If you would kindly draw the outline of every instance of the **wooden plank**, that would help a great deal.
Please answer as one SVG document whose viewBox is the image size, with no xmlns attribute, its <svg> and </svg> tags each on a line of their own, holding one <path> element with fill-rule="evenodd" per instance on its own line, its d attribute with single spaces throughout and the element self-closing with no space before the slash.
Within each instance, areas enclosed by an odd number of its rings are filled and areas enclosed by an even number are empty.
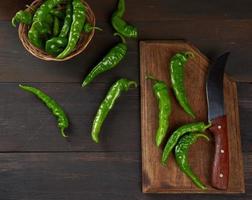
<svg viewBox="0 0 252 200">
<path fill-rule="evenodd" d="M 1 82 L 18 82 L 22 81 L 27 82 L 71 82 L 80 83 L 88 73 L 107 52 L 111 48 L 121 40 L 111 34 L 106 38 L 99 33 L 96 33 L 102 37 L 98 38 L 94 37 L 94 41 L 89 45 L 85 53 L 83 53 L 71 60 L 62 63 L 56 62 L 50 62 L 42 61 L 34 57 L 25 50 L 19 40 L 16 30 L 10 27 L 8 28 L 9 32 L 3 29 L 7 26 L 6 22 L 4 27 L 0 27 L 0 46 L 3 46 L 7 48 L 1 48 L 0 53 L 0 66 L 1 70 L 0 77 Z M 134 52 L 130 49 L 124 60 L 114 69 L 97 78 L 95 81 L 102 82 L 124 74 L 124 76 L 138 78 L 138 56 L 136 52 L 137 47 L 137 43 L 134 44 L 136 48 Z M 99 47 L 95 45 L 99 43 Z M 120 72 L 124 71 L 124 73 Z"/>
<path fill-rule="evenodd" d="M 104 28 L 104 33 L 97 32 L 93 40 L 86 51 L 72 60 L 62 63 L 48 62 L 42 61 L 34 57 L 23 48 L 18 38 L 17 30 L 10 26 L 9 22 L 0 22 L 0 46 L 6 47 L 0 49 L 0 66 L 1 70 L 0 77 L 0 82 L 18 82 L 22 81 L 29 82 L 81 82 L 83 78 L 89 71 L 107 52 L 119 39 L 112 36 L 112 31 L 110 25 L 106 23 L 97 24 Z M 140 30 L 140 38 L 147 39 L 186 39 L 197 45 L 209 58 L 213 58 L 224 51 L 228 50 L 232 53 L 228 67 L 227 72 L 238 81 L 252 81 L 252 67 L 247 63 L 252 63 L 252 59 L 250 55 L 250 51 L 252 44 L 249 35 L 252 35 L 252 20 L 236 21 L 221 21 L 217 22 L 214 20 L 207 21 L 203 20 L 189 21 L 175 21 L 171 21 L 161 22 L 150 22 L 147 27 L 145 23 L 136 23 Z M 129 50 L 127 55 L 120 65 L 114 69 L 96 79 L 97 82 L 104 82 L 112 77 L 124 75 L 138 79 L 138 46 L 137 41 L 127 41 L 129 46 Z M 196 32 L 198 26 L 203 28 Z M 155 31 L 162 27 L 162 31 Z"/>
<path fill-rule="evenodd" d="M 229 181 L 229 185 L 226 191 L 217 190 L 211 187 L 211 166 L 214 150 L 214 140 L 210 143 L 203 141 L 199 141 L 198 145 L 193 146 L 190 151 L 191 165 L 203 182 L 207 184 L 208 190 L 203 191 L 197 188 L 178 168 L 172 155 L 168 162 L 168 167 L 163 167 L 160 162 L 162 150 L 156 147 L 154 139 L 156 134 L 157 114 L 157 108 L 150 81 L 146 80 L 145 76 L 150 74 L 159 79 L 163 80 L 170 86 L 170 80 L 167 74 L 168 60 L 177 52 L 190 51 L 194 53 L 195 58 L 190 60 L 185 68 L 185 85 L 189 101 L 197 116 L 196 121 L 207 121 L 207 110 L 205 90 L 205 86 L 208 64 L 208 60 L 194 47 L 191 44 L 179 41 L 166 41 L 168 42 L 151 41 L 147 42 L 143 41 L 140 45 L 141 75 L 141 124 L 142 154 L 143 192 L 154 193 L 240 193 L 244 192 L 244 180 L 242 159 L 240 137 L 240 133 L 238 109 L 238 103 L 236 90 L 236 83 L 226 75 L 224 81 L 225 110 L 227 115 L 229 144 L 229 162 L 230 168 Z M 175 100 L 172 98 L 173 111 L 170 120 L 170 132 L 174 130 L 181 125 L 195 121 L 186 115 Z"/>
<path fill-rule="evenodd" d="M 0 84 L 1 95 L 0 102 L 0 133 L 1 137 L 0 144 L 0 152 L 17 151 L 139 151 L 139 138 L 140 134 L 139 119 L 139 94 L 138 89 L 124 93 L 118 101 L 106 120 L 102 129 L 101 134 L 100 144 L 95 144 L 91 139 L 90 135 L 92 122 L 97 110 L 109 87 L 116 78 L 114 78 L 106 84 L 93 84 L 83 90 L 79 84 L 67 84 L 47 83 L 42 84 L 28 83 L 31 85 L 40 88 L 58 101 L 66 111 L 70 119 L 70 128 L 65 132 L 71 135 L 68 140 L 61 137 L 57 125 L 55 117 L 51 114 L 49 110 L 32 95 L 19 89 L 17 84 Z"/>
<path fill-rule="evenodd" d="M 170 1 L 142 0 L 137 1 L 131 0 L 126 0 L 126 11 L 125 15 L 128 20 L 133 21 L 147 21 L 173 19 L 187 19 L 204 18 L 227 19 L 238 19 L 251 18 L 252 16 L 250 8 L 251 8 L 252 4 L 250 0 L 245 0 L 235 1 L 231 2 L 227 0 L 218 1 L 218 0 L 207 1 L 197 0 L 190 2 L 183 0 Z M 87 1 L 90 5 L 96 14 L 97 19 L 106 21 L 116 7 L 116 1 L 112 0 L 102 1 L 96 1 Z M 0 1 L 0 20 L 6 20 L 11 18 L 18 9 L 23 9 L 26 4 L 30 4 L 31 0 L 26 0 L 22 1 L 16 0 L 11 0 L 7 1 Z M 138 11 L 141 9 L 141 12 Z"/>
<path fill-rule="evenodd" d="M 56 120 L 44 106 L 33 96 L 20 90 L 17 84 L 13 83 L 0 83 L 1 96 L 0 101 L 0 152 L 17 151 L 134 151 L 139 152 L 140 150 L 139 99 L 139 90 L 133 90 L 124 94 L 119 100 L 105 122 L 101 134 L 101 144 L 97 145 L 92 142 L 89 135 L 93 118 L 100 103 L 114 79 L 105 84 L 92 84 L 85 89 L 80 89 L 79 84 L 43 83 L 29 83 L 32 85 L 40 88 L 56 99 L 64 108 L 69 116 L 71 123 L 70 134 L 72 135 L 69 142 L 65 141 L 59 134 L 56 124 Z M 252 116 L 252 101 L 251 92 L 252 88 L 251 84 L 238 83 L 239 99 L 239 105 L 243 151 L 246 152 L 252 151 L 251 125 L 249 120 Z"/>
<path fill-rule="evenodd" d="M 111 197 L 121 199 L 126 199 L 127 196 L 136 195 L 131 193 L 132 194 L 125 195 L 130 191 L 135 191 L 140 195 L 138 182 L 139 178 L 139 172 L 138 167 L 139 163 L 138 154 L 134 153 L 40 153 L 36 154 L 32 153 L 25 154 L 21 153 L 13 153 L 9 154 L 0 154 L 1 167 L 0 165 L 1 188 L 0 191 L 1 199 L 10 200 L 17 199 L 21 200 L 54 199 L 100 199 L 103 195 L 105 200 Z"/>
<path fill-rule="evenodd" d="M 133 199 L 144 200 L 168 200 L 166 199 L 181 200 L 185 199 L 192 200 L 200 200 L 203 198 L 207 200 L 215 199 L 222 200 L 230 199 L 231 200 L 250 200 L 252 197 L 251 182 L 252 184 L 252 153 L 244 154 L 245 163 L 246 181 L 248 189 L 246 194 L 230 196 L 220 195 L 203 196 L 201 195 L 184 195 L 180 194 L 172 195 L 147 195 L 141 193 L 141 173 L 140 168 L 141 162 L 139 153 L 115 153 L 109 153 L 0 153 L 0 172 L 1 186 L 0 191 L 1 199 L 8 200 L 54 200 L 58 199 L 65 200 L 79 200 L 83 199 L 94 200 L 112 200 L 116 199 L 125 200 Z"/>
</svg>

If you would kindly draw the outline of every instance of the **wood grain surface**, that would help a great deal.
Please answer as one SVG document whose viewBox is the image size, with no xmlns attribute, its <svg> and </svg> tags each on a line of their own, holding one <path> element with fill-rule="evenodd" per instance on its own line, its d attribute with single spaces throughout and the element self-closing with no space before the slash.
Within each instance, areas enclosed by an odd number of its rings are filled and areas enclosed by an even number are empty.
<svg viewBox="0 0 252 200">
<path fill-rule="evenodd" d="M 10 20 L 14 13 L 32 2 L 32 0 L 9 0 L 0 2 L 0 150 L 0 200 L 80 200 L 84 199 L 93 200 L 155 200 L 164 200 L 168 199 L 177 200 L 199 200 L 203 198 L 209 200 L 252 200 L 252 128 L 251 124 L 252 116 L 252 83 L 251 51 L 252 47 L 252 0 L 233 1 L 223 0 L 196 0 L 192 1 L 180 0 L 137 0 L 126 0 L 126 8 L 125 19 L 139 28 L 139 40 L 150 39 L 185 39 L 196 45 L 207 57 L 212 59 L 227 50 L 231 51 L 227 72 L 231 76 L 238 82 L 238 91 L 242 145 L 244 160 L 246 194 L 225 196 L 226 195 L 186 195 L 180 194 L 172 195 L 162 194 L 158 195 L 142 194 L 141 187 L 140 117 L 140 90 L 134 90 L 122 96 L 117 103 L 105 123 L 101 135 L 102 139 L 100 145 L 93 144 L 90 139 L 89 134 L 93 117 L 100 102 L 113 82 L 121 76 L 139 81 L 139 55 L 138 40 L 127 40 L 129 50 L 126 57 L 119 66 L 110 72 L 98 77 L 91 86 L 83 90 L 79 86 L 83 78 L 97 62 L 119 39 L 113 36 L 113 30 L 110 24 L 110 16 L 116 5 L 116 0 L 97 1 L 97 0 L 87 1 L 96 15 L 97 25 L 102 27 L 105 31 L 96 33 L 87 50 L 73 60 L 62 63 L 45 62 L 35 58 L 24 50 L 18 38 L 17 29 L 11 27 Z M 55 98 L 63 106 L 70 117 L 71 125 L 69 132 L 72 136 L 70 141 L 63 140 L 60 136 L 53 115 L 31 95 L 20 91 L 17 86 L 21 81 L 39 87 Z"/>
<path fill-rule="evenodd" d="M 197 121 L 207 122 L 207 106 L 205 88 L 209 60 L 202 54 L 191 44 L 181 41 L 142 41 L 140 44 L 140 65 L 141 87 L 141 130 L 142 152 L 142 186 L 143 192 L 150 193 L 235 193 L 244 192 L 244 185 L 243 164 L 241 151 L 238 107 L 236 83 L 228 76 L 224 76 L 224 91 L 225 111 L 227 116 L 228 132 L 229 153 L 230 157 L 229 161 L 230 169 L 228 190 L 217 190 L 211 187 L 211 177 L 214 148 L 214 139 L 212 138 L 210 143 L 200 139 L 197 145 L 193 145 L 189 154 L 192 168 L 203 182 L 207 184 L 208 190 L 200 190 L 183 174 L 177 166 L 174 159 L 171 155 L 167 167 L 162 166 L 160 162 L 163 148 L 157 148 L 154 140 L 156 133 L 158 121 L 158 107 L 153 93 L 151 81 L 145 79 L 146 75 L 151 75 L 165 82 L 171 89 L 169 65 L 169 61 L 173 55 L 179 52 L 191 52 L 196 56 L 192 59 L 189 59 L 184 69 L 184 83 L 189 103 L 196 115 L 196 119 L 191 119 L 181 108 L 175 99 L 171 90 L 169 89 L 172 105 L 172 113 L 170 117 L 169 125 L 168 138 L 172 132 L 182 125 Z"/>
</svg>

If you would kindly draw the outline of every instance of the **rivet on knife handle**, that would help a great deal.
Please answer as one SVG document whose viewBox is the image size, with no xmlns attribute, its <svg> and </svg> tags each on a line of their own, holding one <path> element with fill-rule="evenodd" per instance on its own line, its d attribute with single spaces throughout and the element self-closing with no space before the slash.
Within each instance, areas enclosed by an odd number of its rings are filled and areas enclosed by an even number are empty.
<svg viewBox="0 0 252 200">
<path fill-rule="evenodd" d="M 215 154 L 212 172 L 212 186 L 218 189 L 220 189 L 224 190 L 228 188 L 229 170 L 229 159 L 228 146 L 227 121 L 226 116 L 222 116 L 215 119 L 211 121 L 212 123 L 210 130 L 214 135 L 215 141 Z"/>
</svg>

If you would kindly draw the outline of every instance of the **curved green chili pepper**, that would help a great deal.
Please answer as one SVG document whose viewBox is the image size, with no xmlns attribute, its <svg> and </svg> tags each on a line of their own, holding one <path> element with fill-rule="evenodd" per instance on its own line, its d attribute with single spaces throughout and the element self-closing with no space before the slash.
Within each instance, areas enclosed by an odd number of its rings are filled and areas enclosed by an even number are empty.
<svg viewBox="0 0 252 200">
<path fill-rule="evenodd" d="M 199 137 L 205 138 L 205 139 L 209 141 L 209 139 L 205 134 L 195 133 L 189 133 L 189 134 L 182 137 L 179 141 L 175 148 L 175 155 L 176 161 L 180 169 L 192 180 L 195 185 L 201 189 L 205 190 L 207 188 L 201 181 L 194 173 L 191 168 L 189 164 L 188 158 L 188 154 L 190 146 L 196 142 Z"/>
<path fill-rule="evenodd" d="M 52 13 L 55 13 L 52 11 L 50 11 L 50 14 L 47 14 L 44 20 L 46 24 L 47 23 L 48 24 L 52 24 L 53 20 Z M 27 5 L 25 6 L 29 9 L 29 13 L 30 11 L 32 15 L 34 14 L 36 10 L 31 6 L 29 5 Z M 32 23 L 34 20 L 33 19 L 35 18 L 32 18 Z"/>
<path fill-rule="evenodd" d="M 167 133 L 167 132 L 169 125 L 169 119 L 171 112 L 171 101 L 169 96 L 168 89 L 167 85 L 162 81 L 156 79 L 151 76 L 148 76 L 145 78 L 150 79 L 155 81 L 155 82 L 153 86 L 153 91 L 158 101 L 159 113 L 159 125 L 156 134 L 156 144 L 159 148 L 160 145 L 163 141 Z"/>
<path fill-rule="evenodd" d="M 56 6 L 64 1 L 65 0 L 47 0 L 38 8 L 33 17 L 33 22 L 31 27 L 29 31 L 28 32 L 28 37 L 31 43 L 35 46 L 39 48 L 41 48 L 43 47 L 43 43 L 41 38 L 45 33 L 47 34 L 51 33 L 50 28 L 52 21 L 48 21 L 48 15 L 51 19 L 50 15 L 50 11 Z"/>
<path fill-rule="evenodd" d="M 72 20 L 72 4 L 70 0 L 69 2 L 66 6 L 66 14 L 63 25 L 61 31 L 59 35 L 59 37 L 67 37 L 68 34 L 71 26 Z"/>
<path fill-rule="evenodd" d="M 105 98 L 102 102 L 98 110 L 94 120 L 93 123 L 91 135 L 92 136 L 92 140 L 97 143 L 99 142 L 99 135 L 101 128 L 101 127 L 109 112 L 113 107 L 116 101 L 119 97 L 123 91 L 126 91 L 133 86 L 135 89 L 137 86 L 137 82 L 122 78 L 115 82 L 110 88 Z"/>
<path fill-rule="evenodd" d="M 21 10 L 19 11 L 18 11 L 12 19 L 12 26 L 15 27 L 16 27 L 16 23 L 23 23 L 27 25 L 31 25 L 32 23 L 32 14 L 30 12 Z"/>
<path fill-rule="evenodd" d="M 117 33 L 113 34 L 115 35 L 119 35 L 121 38 L 122 42 L 113 47 L 107 54 L 91 71 L 86 77 L 84 80 L 82 84 L 82 87 L 84 87 L 94 80 L 93 79 L 99 75 L 100 74 L 112 69 L 113 68 L 119 64 L 126 54 L 127 50 L 127 46 L 123 37 Z"/>
<path fill-rule="evenodd" d="M 45 49 L 47 53 L 51 54 L 52 55 L 56 56 L 62 52 L 66 46 L 67 45 L 68 39 L 65 37 L 54 37 L 46 41 Z"/>
<path fill-rule="evenodd" d="M 43 47 L 43 43 L 41 39 L 40 33 L 39 30 L 38 32 L 39 28 L 36 28 L 36 23 L 33 23 L 29 31 L 28 32 L 28 38 L 31 43 L 36 47 L 41 48 Z"/>
<path fill-rule="evenodd" d="M 54 9 L 50 11 L 50 15 L 51 14 L 55 17 L 56 17 L 60 19 L 64 19 L 65 18 L 65 14 L 64 10 L 63 10 Z"/>
<path fill-rule="evenodd" d="M 184 77 L 184 66 L 188 60 L 189 58 L 193 57 L 193 54 L 190 52 L 186 52 L 184 53 L 178 53 L 171 58 L 170 67 L 170 72 L 172 87 L 174 91 L 176 98 L 181 106 L 187 114 L 188 114 L 194 118 L 195 118 L 195 116 L 190 106 L 186 97 L 186 94 L 184 86 L 184 81 L 183 83 Z"/>
<path fill-rule="evenodd" d="M 164 151 L 163 149 L 162 159 L 161 161 L 163 165 L 165 165 L 168 159 L 170 153 L 174 147 L 177 143 L 180 137 L 187 133 L 192 132 L 203 132 L 211 126 L 210 124 L 205 125 L 203 122 L 198 122 L 196 123 L 192 123 L 184 125 L 179 128 L 175 131 L 173 132 L 165 146 Z"/>
<path fill-rule="evenodd" d="M 59 34 L 60 30 L 60 22 L 58 18 L 56 17 L 54 17 L 53 32 L 53 36 L 57 36 Z"/>
<path fill-rule="evenodd" d="M 34 15 L 33 20 L 34 22 L 38 21 L 41 22 L 45 21 L 45 18 L 46 20 L 48 14 L 52 11 L 53 8 L 63 2 L 65 1 L 63 0 L 46 0 L 37 10 Z"/>
<path fill-rule="evenodd" d="M 66 6 L 66 15 L 64 21 L 64 23 L 58 37 L 54 37 L 46 41 L 46 45 L 45 48 L 46 52 L 54 56 L 56 56 L 60 54 L 65 48 L 67 45 L 68 41 L 67 37 L 72 21 L 72 4 L 70 0 Z"/>
<path fill-rule="evenodd" d="M 89 22 L 85 23 L 83 28 L 83 32 L 88 33 L 89 33 L 93 30 L 103 31 L 104 30 L 99 27 L 93 26 L 89 23 L 87 23 Z"/>
<path fill-rule="evenodd" d="M 41 23 L 37 22 L 39 23 L 32 23 L 32 25 L 29 31 L 28 32 L 28 38 L 31 43 L 35 46 L 39 48 L 43 49 L 44 44 L 44 40 L 43 42 L 42 37 L 46 37 L 47 34 L 51 34 L 50 25 L 48 24 L 43 24 L 41 27 Z"/>
<path fill-rule="evenodd" d="M 65 135 L 64 131 L 69 125 L 69 121 L 64 111 L 60 105 L 54 100 L 50 97 L 40 90 L 34 87 L 29 86 L 25 86 L 20 84 L 19 87 L 26 91 L 27 91 L 33 94 L 43 102 L 52 112 L 58 119 L 58 127 L 60 128 L 61 134 L 63 137 L 67 137 L 67 135 Z"/>
<path fill-rule="evenodd" d="M 64 58 L 74 51 L 75 48 L 80 36 L 82 30 L 86 19 L 86 9 L 82 2 L 79 0 L 73 0 L 72 4 L 73 6 L 73 20 L 70 31 L 69 36 L 68 42 L 67 46 L 64 51 L 57 56 L 57 58 L 61 59 Z"/>
<path fill-rule="evenodd" d="M 125 37 L 130 38 L 137 38 L 138 33 L 137 28 L 129 24 L 122 19 L 123 16 L 125 11 L 125 0 L 119 0 L 117 8 L 117 10 L 113 13 L 111 21 L 112 23 L 112 25 L 116 31 Z"/>
</svg>

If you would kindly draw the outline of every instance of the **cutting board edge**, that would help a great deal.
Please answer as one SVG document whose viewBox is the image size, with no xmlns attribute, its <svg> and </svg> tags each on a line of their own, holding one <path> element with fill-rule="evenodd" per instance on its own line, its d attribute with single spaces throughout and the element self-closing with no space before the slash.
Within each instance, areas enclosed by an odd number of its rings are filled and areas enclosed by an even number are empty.
<svg viewBox="0 0 252 200">
<path fill-rule="evenodd" d="M 239 157 L 240 169 L 241 169 L 240 174 L 240 178 L 242 179 L 240 183 L 241 183 L 240 188 L 241 193 L 245 193 L 246 191 L 245 186 L 244 169 L 243 156 L 242 149 L 241 138 L 240 125 L 239 108 L 238 96 L 237 87 L 237 83 L 233 78 L 233 77 L 227 74 L 225 74 L 225 78 L 229 80 L 233 87 L 234 99 L 235 105 L 235 113 L 236 121 L 235 119 L 236 125 L 235 124 L 236 130 L 236 132 L 239 137 L 238 144 L 238 148 L 239 154 L 238 152 Z M 239 193 L 238 191 L 237 193 Z"/>
</svg>

